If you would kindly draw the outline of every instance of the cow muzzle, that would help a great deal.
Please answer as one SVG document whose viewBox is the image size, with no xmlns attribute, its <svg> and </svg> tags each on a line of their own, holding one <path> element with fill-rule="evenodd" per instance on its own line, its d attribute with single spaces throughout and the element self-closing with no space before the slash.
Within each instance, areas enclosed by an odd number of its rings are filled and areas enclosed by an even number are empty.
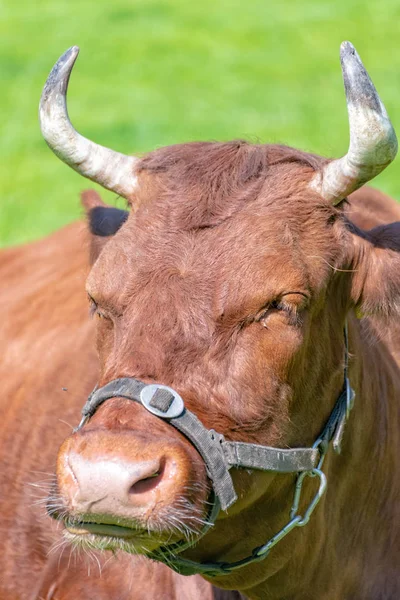
<svg viewBox="0 0 400 600">
<path fill-rule="evenodd" d="M 182 533 L 195 535 L 201 530 L 207 510 L 205 506 L 210 490 L 203 461 L 194 448 L 172 430 L 170 436 L 163 431 L 166 425 L 156 422 L 152 432 L 142 427 L 132 428 L 106 428 L 104 419 L 100 428 L 96 423 L 69 437 L 60 448 L 57 464 L 57 488 L 54 495 L 62 509 L 53 516 L 63 520 L 68 531 L 76 537 L 71 540 L 97 548 L 116 549 L 121 547 L 120 540 L 125 542 L 123 549 L 132 552 L 150 551 L 166 543 L 182 539 Z M 111 411 L 128 408 L 126 400 L 116 399 L 110 407 Z M 136 416 L 136 411 L 128 411 L 132 418 Z"/>
</svg>

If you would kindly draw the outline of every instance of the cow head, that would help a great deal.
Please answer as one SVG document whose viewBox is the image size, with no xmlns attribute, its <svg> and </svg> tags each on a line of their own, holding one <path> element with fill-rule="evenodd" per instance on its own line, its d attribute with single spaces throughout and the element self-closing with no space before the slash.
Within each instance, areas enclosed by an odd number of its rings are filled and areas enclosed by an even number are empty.
<svg viewBox="0 0 400 600">
<path fill-rule="evenodd" d="M 73 49 L 59 61 L 46 86 L 41 107 L 42 128 L 49 145 L 73 168 L 128 198 L 129 214 L 106 208 L 95 196 L 86 196 L 93 233 L 104 241 L 94 246 L 87 290 L 92 313 L 97 323 L 97 343 L 100 362 L 99 387 L 116 378 L 133 377 L 147 383 L 158 382 L 174 388 L 206 427 L 215 429 L 229 439 L 279 447 L 308 446 L 315 440 L 333 406 L 343 381 L 343 327 L 350 308 L 383 313 L 398 305 L 399 261 L 390 228 L 363 233 L 348 221 L 343 211 L 347 195 L 381 171 L 394 157 L 397 145 L 388 117 L 353 47 L 343 44 L 342 59 L 350 119 L 351 141 L 348 155 L 332 162 L 283 146 L 254 145 L 243 142 L 185 144 L 156 150 L 140 159 L 127 158 L 89 142 L 74 131 L 66 115 L 65 100 L 66 86 L 77 52 Z M 114 398 L 104 403 L 84 427 L 69 437 L 60 449 L 57 466 L 59 495 L 70 537 L 98 547 L 145 553 L 177 539 L 197 533 L 207 516 L 210 487 L 204 463 L 193 445 L 176 430 L 129 399 Z M 237 470 L 232 474 L 239 499 L 217 522 L 219 540 L 195 550 L 201 557 L 238 557 L 267 536 L 253 517 L 266 503 L 271 509 L 285 497 L 294 477 Z M 243 539 L 244 528 L 251 530 L 251 540 Z"/>
</svg>

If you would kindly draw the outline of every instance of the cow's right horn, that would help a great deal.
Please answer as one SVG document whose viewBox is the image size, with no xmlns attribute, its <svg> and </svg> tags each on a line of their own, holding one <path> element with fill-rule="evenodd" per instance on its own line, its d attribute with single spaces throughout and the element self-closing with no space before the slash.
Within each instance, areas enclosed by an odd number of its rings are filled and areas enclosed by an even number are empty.
<svg viewBox="0 0 400 600">
<path fill-rule="evenodd" d="M 336 205 L 349 194 L 377 175 L 393 161 L 397 152 L 397 141 L 395 132 L 382 102 L 358 54 L 350 42 L 343 42 L 341 46 L 341 62 L 346 96 L 350 130 L 350 144 L 347 154 L 341 158 L 328 163 L 323 167 L 321 172 L 316 174 L 310 184 L 311 188 L 317 191 L 327 200 Z"/>
<path fill-rule="evenodd" d="M 80 135 L 73 127 L 69 119 L 66 104 L 66 96 L 70 74 L 80 49 L 75 45 L 65 52 L 59 59 L 50 73 L 43 90 L 39 107 L 39 116 L 42 134 L 48 145 L 58 157 L 82 175 L 110 190 L 124 197 L 129 199 L 135 190 L 137 179 L 135 175 L 135 166 L 138 160 L 137 158 L 121 154 L 97 144 Z"/>
</svg>

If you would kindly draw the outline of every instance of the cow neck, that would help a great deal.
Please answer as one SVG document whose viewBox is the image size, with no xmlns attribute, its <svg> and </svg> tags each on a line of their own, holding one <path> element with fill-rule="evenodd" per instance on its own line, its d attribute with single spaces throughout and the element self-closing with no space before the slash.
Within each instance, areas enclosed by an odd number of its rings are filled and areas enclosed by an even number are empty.
<svg viewBox="0 0 400 600">
<path fill-rule="evenodd" d="M 148 555 L 152 559 L 163 562 L 182 575 L 202 574 L 208 577 L 227 575 L 250 564 L 263 561 L 275 546 L 294 529 L 306 525 L 325 491 L 327 480 L 322 468 L 330 444 L 335 452 L 340 453 L 344 428 L 354 401 L 355 396 L 348 377 L 348 332 L 346 323 L 344 329 L 344 377 L 343 386 L 324 428 L 312 447 L 283 449 L 260 445 L 226 440 L 223 435 L 205 427 L 193 412 L 186 408 L 183 400 L 175 390 L 162 384 L 148 384 L 133 378 L 122 378 L 113 380 L 101 388 L 94 388 L 82 410 L 82 419 L 77 430 L 87 422 L 101 404 L 110 398 L 122 397 L 139 403 L 156 416 L 164 420 L 184 434 L 202 456 L 213 489 L 211 507 L 204 526 L 195 540 L 179 542 L 162 547 Z M 263 544 L 254 548 L 250 554 L 237 561 L 227 562 L 198 562 L 178 556 L 181 552 L 196 545 L 214 524 L 221 509 L 226 510 L 236 502 L 237 498 L 230 472 L 231 467 L 297 474 L 288 521 L 279 531 Z M 318 479 L 318 491 L 301 515 L 299 509 L 304 482 L 310 477 Z"/>
</svg>

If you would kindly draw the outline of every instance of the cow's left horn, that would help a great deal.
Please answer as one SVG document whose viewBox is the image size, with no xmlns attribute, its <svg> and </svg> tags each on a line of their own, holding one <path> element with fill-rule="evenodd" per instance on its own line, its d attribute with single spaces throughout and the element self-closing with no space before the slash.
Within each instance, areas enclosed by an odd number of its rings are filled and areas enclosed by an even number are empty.
<svg viewBox="0 0 400 600">
<path fill-rule="evenodd" d="M 139 159 L 121 154 L 97 144 L 80 135 L 73 127 L 69 119 L 66 104 L 66 96 L 70 74 L 79 52 L 79 48 L 75 45 L 65 52 L 59 59 L 53 68 L 47 80 L 42 93 L 39 109 L 39 115 L 42 133 L 48 145 L 58 157 L 79 173 L 106 188 L 126 198 L 130 197 L 134 191 L 136 184 L 135 165 Z"/>
<path fill-rule="evenodd" d="M 350 143 L 348 152 L 344 157 L 330 162 L 325 165 L 320 173 L 316 174 L 310 183 L 311 187 L 332 203 L 337 204 L 349 194 L 377 175 L 393 161 L 397 152 L 397 141 L 395 132 L 383 104 L 380 99 L 374 86 L 353 45 L 349 42 L 343 42 L 341 46 L 341 62 L 347 103 L 350 131 Z"/>
</svg>

